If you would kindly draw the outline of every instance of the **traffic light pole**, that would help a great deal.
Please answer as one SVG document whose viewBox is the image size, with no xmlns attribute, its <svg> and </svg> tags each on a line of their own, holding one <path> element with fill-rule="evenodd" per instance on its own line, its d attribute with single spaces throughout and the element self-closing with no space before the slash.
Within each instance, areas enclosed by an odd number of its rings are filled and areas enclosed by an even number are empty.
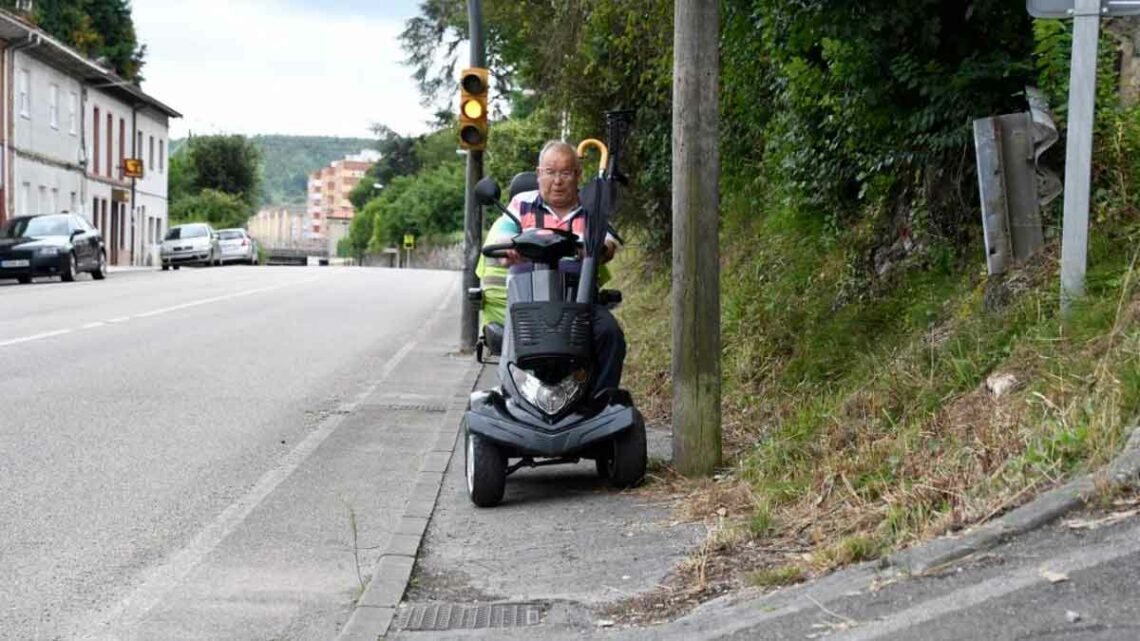
<svg viewBox="0 0 1140 641">
<path fill-rule="evenodd" d="M 468 150 L 467 154 L 464 223 L 465 234 L 464 245 L 463 288 L 461 295 L 461 309 L 460 348 L 463 353 L 471 353 L 474 349 L 478 332 L 479 310 L 475 302 L 468 299 L 467 292 L 480 286 L 475 270 L 482 242 L 482 210 L 474 195 L 474 186 L 483 176 L 483 150 Z M 485 67 L 486 62 L 483 29 L 482 0 L 468 0 L 470 47 L 470 67 Z"/>
</svg>

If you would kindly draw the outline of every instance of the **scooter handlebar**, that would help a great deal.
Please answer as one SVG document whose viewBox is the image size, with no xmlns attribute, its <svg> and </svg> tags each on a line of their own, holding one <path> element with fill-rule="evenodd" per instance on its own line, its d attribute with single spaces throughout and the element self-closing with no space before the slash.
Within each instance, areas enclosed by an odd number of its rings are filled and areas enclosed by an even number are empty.
<svg viewBox="0 0 1140 641">
<path fill-rule="evenodd" d="M 514 242 L 509 242 L 505 243 L 493 244 L 484 246 L 481 251 L 484 256 L 490 258 L 503 258 L 507 257 L 506 251 L 513 249 L 515 245 Z"/>
</svg>

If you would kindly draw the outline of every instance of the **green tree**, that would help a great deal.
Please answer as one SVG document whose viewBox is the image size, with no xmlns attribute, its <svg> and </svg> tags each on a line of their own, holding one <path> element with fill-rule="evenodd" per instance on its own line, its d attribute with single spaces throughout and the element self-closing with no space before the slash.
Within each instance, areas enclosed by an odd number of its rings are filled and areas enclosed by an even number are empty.
<svg viewBox="0 0 1140 641">
<path fill-rule="evenodd" d="M 261 157 L 258 148 L 246 137 L 236 135 L 224 136 L 195 136 L 184 145 L 187 156 L 187 177 L 191 193 L 196 193 L 209 189 L 223 192 L 237 196 L 244 203 L 251 214 L 260 201 L 260 168 Z"/>
<path fill-rule="evenodd" d="M 400 242 L 404 234 L 410 233 L 418 237 L 428 237 L 449 234 L 462 228 L 464 204 L 464 164 L 455 159 L 429 170 L 410 176 L 397 177 L 364 209 L 375 216 L 371 248 L 377 250 Z"/>
<path fill-rule="evenodd" d="M 192 222 L 209 222 L 216 228 L 224 228 L 241 227 L 245 225 L 250 215 L 248 204 L 238 196 L 211 189 L 205 189 L 199 193 L 181 198 L 170 210 L 171 221 L 177 224 Z"/>
<path fill-rule="evenodd" d="M 141 73 L 146 53 L 146 46 L 139 44 L 133 22 L 129 0 L 36 0 L 29 18 L 38 26 L 91 59 L 102 60 L 120 76 L 137 84 L 143 81 Z M 16 0 L 1 0 L 0 6 L 10 10 L 16 10 Z"/>
</svg>

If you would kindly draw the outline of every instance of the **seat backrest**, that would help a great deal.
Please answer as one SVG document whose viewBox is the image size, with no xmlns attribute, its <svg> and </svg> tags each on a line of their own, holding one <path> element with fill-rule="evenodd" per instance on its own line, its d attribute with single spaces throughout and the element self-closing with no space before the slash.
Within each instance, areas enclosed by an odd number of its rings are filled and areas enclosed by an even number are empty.
<svg viewBox="0 0 1140 641">
<path fill-rule="evenodd" d="M 534 191 L 539 190 L 537 173 L 533 172 L 523 172 L 516 175 L 512 180 L 509 187 L 509 199 L 512 199 L 521 192 Z"/>
</svg>

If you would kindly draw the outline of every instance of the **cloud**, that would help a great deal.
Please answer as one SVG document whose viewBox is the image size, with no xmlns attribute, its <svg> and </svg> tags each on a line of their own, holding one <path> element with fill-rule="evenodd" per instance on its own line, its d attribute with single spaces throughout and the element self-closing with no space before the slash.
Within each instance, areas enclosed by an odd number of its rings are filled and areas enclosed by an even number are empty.
<svg viewBox="0 0 1140 641">
<path fill-rule="evenodd" d="M 188 133 L 276 133 L 305 135 L 369 136 L 368 126 L 380 121 L 405 135 L 425 132 L 432 111 L 419 105 L 419 96 L 398 39 L 406 16 L 396 17 L 390 9 L 380 16 L 370 16 L 352 3 L 345 3 L 340 11 L 315 1 L 301 7 L 296 0 L 196 0 L 192 3 L 174 0 L 134 0 L 133 16 L 140 41 L 148 46 L 143 90 L 184 114 L 184 118 L 171 124 L 172 136 L 181 137 Z"/>
</svg>

